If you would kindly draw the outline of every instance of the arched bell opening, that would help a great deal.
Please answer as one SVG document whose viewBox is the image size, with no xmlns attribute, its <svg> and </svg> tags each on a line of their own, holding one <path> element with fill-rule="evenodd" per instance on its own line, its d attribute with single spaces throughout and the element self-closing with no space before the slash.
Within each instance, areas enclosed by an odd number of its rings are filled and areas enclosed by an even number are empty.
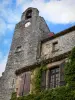
<svg viewBox="0 0 75 100">
<path fill-rule="evenodd" d="M 27 11 L 25 19 L 29 19 L 32 18 L 32 10 L 31 9 Z"/>
</svg>

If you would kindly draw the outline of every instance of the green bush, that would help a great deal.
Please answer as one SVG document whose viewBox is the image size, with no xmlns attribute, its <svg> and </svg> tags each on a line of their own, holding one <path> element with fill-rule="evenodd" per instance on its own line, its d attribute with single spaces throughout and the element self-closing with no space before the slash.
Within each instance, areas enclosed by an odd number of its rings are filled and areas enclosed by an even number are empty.
<svg viewBox="0 0 75 100">
<path fill-rule="evenodd" d="M 68 61 L 65 66 L 65 80 L 68 85 L 73 89 L 75 89 L 75 47 L 74 47 L 68 60 Z"/>
<path fill-rule="evenodd" d="M 9 100 L 16 100 L 17 99 L 16 96 L 16 92 L 13 92 L 11 96 L 11 99 Z"/>
<path fill-rule="evenodd" d="M 37 70 L 36 78 L 35 87 L 36 85 L 36 90 L 37 90 L 39 91 L 35 94 L 30 94 L 26 96 L 18 97 L 17 99 L 16 94 L 17 93 L 12 93 L 11 100 L 75 100 L 75 48 L 73 48 L 73 49 L 67 63 L 66 62 L 65 69 L 65 80 L 68 85 L 59 87 L 52 89 L 50 89 L 42 91 L 40 90 L 40 86 L 41 82 L 40 84 L 41 79 L 41 75 L 43 70 L 47 70 L 45 69 L 42 68 L 44 67 L 39 68 L 38 72 Z"/>
<path fill-rule="evenodd" d="M 37 94 L 32 94 L 25 96 L 24 96 L 17 98 L 13 98 L 10 100 L 75 100 L 75 91 L 71 90 L 70 88 L 66 86 L 61 86 L 63 87 L 59 87 L 51 90 L 47 90 L 40 92 Z"/>
<path fill-rule="evenodd" d="M 34 81 L 35 87 L 35 93 L 37 93 L 41 92 L 41 77 L 42 79 L 41 75 L 42 77 L 42 72 L 48 69 L 47 68 L 45 65 L 41 64 L 41 65 L 37 70 L 35 77 L 35 83 Z"/>
</svg>

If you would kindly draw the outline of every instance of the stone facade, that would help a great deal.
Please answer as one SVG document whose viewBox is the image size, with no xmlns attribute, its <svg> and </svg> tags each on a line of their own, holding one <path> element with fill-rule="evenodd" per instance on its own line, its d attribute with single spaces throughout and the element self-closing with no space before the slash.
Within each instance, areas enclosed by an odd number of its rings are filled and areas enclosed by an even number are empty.
<svg viewBox="0 0 75 100">
<path fill-rule="evenodd" d="M 64 31 L 57 34 L 59 35 L 55 35 L 49 38 L 48 37 L 48 33 L 50 33 L 50 31 L 45 21 L 42 17 L 39 16 L 39 11 L 35 8 L 29 8 L 22 14 L 21 21 L 16 25 L 15 29 L 11 46 L 5 71 L 0 79 L 0 100 L 10 100 L 11 94 L 12 92 L 16 90 L 16 89 L 19 84 L 19 83 L 15 81 L 17 80 L 19 76 L 16 76 L 15 72 L 22 73 L 25 71 L 25 72 L 29 70 L 34 66 L 34 68 L 40 64 L 43 59 L 46 63 L 47 60 L 51 61 L 47 63 L 47 67 L 49 68 L 53 66 L 61 64 L 62 62 L 66 57 L 53 61 L 52 58 L 60 58 L 61 55 L 65 54 L 71 50 L 75 45 L 75 26 L 69 29 L 66 30 L 68 31 Z M 46 78 L 46 88 L 48 88 L 48 79 Z M 32 90 L 32 84 L 29 85 L 31 86 L 30 93 Z M 47 73 L 46 77 L 48 76 L 48 70 Z M 30 77 L 34 77 L 33 75 Z M 15 85 L 18 84 L 17 86 Z"/>
<path fill-rule="evenodd" d="M 59 37 L 54 38 L 43 43 L 42 42 L 41 56 L 42 59 L 47 59 L 52 58 L 56 56 L 59 56 L 60 55 L 68 52 L 72 50 L 71 49 L 75 46 L 75 30 L 72 31 Z M 58 50 L 54 51 L 53 52 L 53 47 L 54 45 L 52 44 L 56 43 L 57 42 L 56 46 L 57 45 L 56 49 Z M 63 33 L 62 32 L 62 34 L 63 34 Z"/>
</svg>

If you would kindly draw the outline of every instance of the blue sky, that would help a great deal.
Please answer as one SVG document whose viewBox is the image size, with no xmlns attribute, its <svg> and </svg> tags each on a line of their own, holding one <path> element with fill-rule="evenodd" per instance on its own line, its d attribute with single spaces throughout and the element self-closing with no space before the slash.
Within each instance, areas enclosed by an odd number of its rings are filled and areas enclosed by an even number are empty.
<svg viewBox="0 0 75 100">
<path fill-rule="evenodd" d="M 14 33 L 14 29 L 16 24 L 17 23 L 19 22 L 23 11 L 29 7 L 34 7 L 38 8 L 38 9 L 40 12 L 40 16 L 43 16 L 46 21 L 48 26 L 49 26 L 50 31 L 55 33 L 55 34 L 61 31 L 74 25 L 75 25 L 75 0 L 0 0 L 0 75 L 1 77 L 1 73 L 4 71 L 7 60 L 8 55 L 10 48 L 11 43 L 13 34 Z"/>
</svg>

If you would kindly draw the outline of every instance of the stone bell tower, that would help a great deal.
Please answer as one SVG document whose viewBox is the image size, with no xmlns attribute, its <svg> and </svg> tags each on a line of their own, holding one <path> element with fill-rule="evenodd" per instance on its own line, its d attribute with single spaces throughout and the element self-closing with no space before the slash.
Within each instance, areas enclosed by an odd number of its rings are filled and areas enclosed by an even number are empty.
<svg viewBox="0 0 75 100">
<path fill-rule="evenodd" d="M 13 57 L 14 63 L 15 63 L 19 66 L 17 66 L 18 69 L 23 67 L 31 65 L 37 62 L 37 59 L 39 59 L 40 53 L 39 49 L 40 41 L 45 38 L 47 38 L 49 32 L 50 32 L 43 18 L 39 16 L 39 11 L 35 8 L 28 8 L 22 15 L 21 19 L 21 23 L 20 21 L 16 26 L 14 34 L 12 43 L 10 52 L 14 54 L 11 54 L 15 57 Z"/>
<path fill-rule="evenodd" d="M 23 12 L 21 19 L 21 21 L 16 25 L 14 33 L 12 42 L 9 54 L 8 59 L 6 66 L 5 72 L 4 73 L 0 80 L 0 100 L 9 100 L 10 98 L 10 94 L 11 96 L 12 91 L 14 91 L 16 78 L 15 71 L 18 69 L 20 69 L 24 67 L 32 65 L 36 63 L 40 60 L 40 50 L 41 40 L 46 38 L 48 37 L 48 33 L 50 33 L 49 29 L 45 21 L 42 17 L 39 16 L 39 11 L 35 8 L 30 8 L 32 7 L 28 8 L 25 12 Z"/>
</svg>

